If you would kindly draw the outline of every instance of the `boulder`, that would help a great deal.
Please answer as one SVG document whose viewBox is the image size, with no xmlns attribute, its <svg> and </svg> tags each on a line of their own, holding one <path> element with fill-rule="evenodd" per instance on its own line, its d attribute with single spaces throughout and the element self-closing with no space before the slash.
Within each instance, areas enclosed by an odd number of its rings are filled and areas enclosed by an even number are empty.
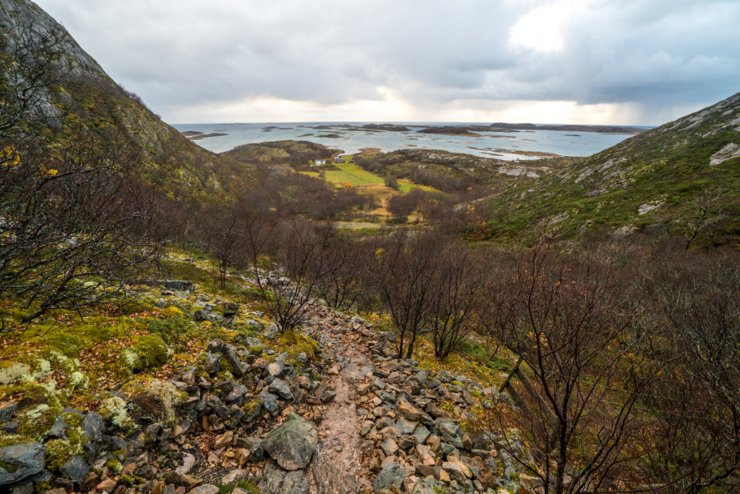
<svg viewBox="0 0 740 494">
<path fill-rule="evenodd" d="M 260 494 L 309 494 L 308 482 L 305 472 L 301 470 L 289 471 L 283 470 L 270 461 L 265 468 L 262 480 L 259 484 Z"/>
<path fill-rule="evenodd" d="M 318 441 L 318 433 L 314 424 L 292 413 L 287 420 L 276 429 L 269 433 L 262 442 L 262 446 L 267 453 L 272 458 L 284 469 L 290 471 L 307 468 L 315 452 Z"/>
<path fill-rule="evenodd" d="M 43 471 L 45 463 L 45 457 L 43 445 L 36 442 L 8 446 L 0 449 L 0 487 L 18 482 Z"/>
</svg>

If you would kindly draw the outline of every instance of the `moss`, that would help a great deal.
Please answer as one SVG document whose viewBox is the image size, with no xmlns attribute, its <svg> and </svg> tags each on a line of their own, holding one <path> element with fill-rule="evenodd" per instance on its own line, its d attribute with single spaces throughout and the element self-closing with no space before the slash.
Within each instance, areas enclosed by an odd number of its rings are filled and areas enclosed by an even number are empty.
<svg viewBox="0 0 740 494">
<path fill-rule="evenodd" d="M 175 417 L 175 407 L 187 398 L 187 394 L 178 390 L 171 382 L 162 381 L 157 379 L 145 379 L 138 381 L 133 381 L 125 385 L 122 391 L 130 396 L 130 401 L 133 405 L 132 416 L 135 420 L 138 417 L 148 417 L 155 416 L 159 419 L 170 423 L 174 421 Z"/>
<path fill-rule="evenodd" d="M 30 439 L 41 438 L 53 425 L 56 418 L 61 412 L 62 408 L 54 392 L 43 385 L 33 382 L 28 382 L 11 386 L 0 386 L 0 395 L 10 398 L 17 402 L 18 408 L 16 415 L 19 421 L 18 435 Z"/>
<path fill-rule="evenodd" d="M 74 455 L 72 445 L 67 440 L 61 439 L 54 439 L 49 441 L 44 445 L 46 460 L 46 468 L 52 471 L 57 471 Z"/>
<path fill-rule="evenodd" d="M 123 466 L 119 460 L 114 458 L 115 459 L 108 460 L 105 465 L 106 469 L 107 468 L 113 473 L 117 475 L 120 474 L 123 469 Z"/>
<path fill-rule="evenodd" d="M 223 485 L 219 486 L 218 494 L 231 494 L 234 490 L 238 488 L 243 490 L 250 494 L 261 494 L 261 491 L 257 485 L 252 480 L 246 479 L 238 480 L 231 484 Z"/>
<path fill-rule="evenodd" d="M 170 350 L 159 335 L 147 335 L 139 338 L 133 348 L 127 349 L 123 352 L 123 359 L 126 366 L 133 372 L 141 372 L 156 367 L 158 367 L 167 362 L 170 355 Z"/>
<path fill-rule="evenodd" d="M 294 359 L 301 353 L 305 354 L 310 361 L 314 361 L 320 354 L 320 345 L 314 340 L 303 333 L 296 331 L 284 331 L 279 336 L 277 340 L 276 350 L 288 353 L 289 358 Z"/>
</svg>

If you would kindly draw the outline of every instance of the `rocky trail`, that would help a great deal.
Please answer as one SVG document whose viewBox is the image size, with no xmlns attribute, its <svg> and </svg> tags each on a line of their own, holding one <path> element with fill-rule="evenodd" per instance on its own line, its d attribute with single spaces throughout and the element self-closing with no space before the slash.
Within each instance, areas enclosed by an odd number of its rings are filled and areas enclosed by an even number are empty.
<svg viewBox="0 0 740 494">
<path fill-rule="evenodd" d="M 135 392 L 119 396 L 96 411 L 65 410 L 63 419 L 57 419 L 50 437 L 84 437 L 84 450 L 69 456 L 58 471 L 49 470 L 42 443 L 20 444 L 0 449 L 0 487 L 8 485 L 12 494 L 23 494 L 43 482 L 57 494 L 69 492 L 184 494 L 215 494 L 219 492 L 277 494 L 410 493 L 414 494 L 514 492 L 523 477 L 504 452 L 498 452 L 491 437 L 462 426 L 475 421 L 472 409 L 490 407 L 496 392 L 465 376 L 420 369 L 416 361 L 396 358 L 393 338 L 357 316 L 340 313 L 315 302 L 310 308 L 301 331 L 318 343 L 319 353 L 310 357 L 299 348 L 287 348 L 276 328 L 255 322 L 250 332 L 233 331 L 229 340 L 213 339 L 195 367 L 185 368 L 172 378 L 147 380 Z M 239 313 L 238 304 L 201 299 L 192 318 L 229 327 L 228 315 Z M 17 415 L 15 404 L 0 402 L 0 426 L 9 427 Z M 2 464 L 13 464 L 13 472 L 4 470 Z"/>
</svg>

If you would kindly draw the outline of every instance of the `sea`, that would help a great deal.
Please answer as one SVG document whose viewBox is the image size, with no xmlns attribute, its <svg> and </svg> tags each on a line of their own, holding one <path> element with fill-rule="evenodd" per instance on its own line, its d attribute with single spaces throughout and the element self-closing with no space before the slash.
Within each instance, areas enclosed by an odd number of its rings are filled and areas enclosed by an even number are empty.
<svg viewBox="0 0 740 494">
<path fill-rule="evenodd" d="M 611 133 L 560 131 L 553 130 L 475 131 L 476 135 L 448 135 L 419 133 L 421 129 L 429 127 L 482 125 L 462 122 L 431 122 L 393 123 L 407 127 L 408 131 L 373 130 L 362 128 L 367 122 L 303 122 L 299 123 L 275 123 L 177 124 L 173 126 L 181 131 L 194 131 L 206 134 L 218 133 L 223 135 L 194 140 L 195 143 L 211 151 L 219 153 L 244 144 L 283 140 L 307 140 L 340 150 L 347 154 L 357 153 L 364 148 L 377 148 L 384 152 L 405 149 L 432 149 L 507 160 L 533 159 L 539 157 L 539 153 L 548 153 L 565 156 L 588 156 L 615 145 L 633 135 L 628 133 L 621 134 Z"/>
</svg>

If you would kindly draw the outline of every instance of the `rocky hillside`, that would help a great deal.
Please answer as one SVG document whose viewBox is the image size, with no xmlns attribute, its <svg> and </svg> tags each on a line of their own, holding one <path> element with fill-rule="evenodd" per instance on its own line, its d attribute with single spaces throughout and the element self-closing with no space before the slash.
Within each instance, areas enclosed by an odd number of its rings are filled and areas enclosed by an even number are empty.
<svg viewBox="0 0 740 494">
<path fill-rule="evenodd" d="M 237 274 L 226 291 L 213 287 L 211 261 L 173 253 L 166 262 L 172 272 L 185 278 L 132 286 L 124 298 L 80 320 L 73 312 L 61 312 L 6 333 L 0 343 L 0 490 L 18 494 L 27 492 L 170 493 L 215 494 L 219 493 L 308 494 L 412 492 L 416 494 L 486 492 L 514 492 L 525 477 L 510 457 L 476 426 L 496 395 L 492 382 L 462 370 L 397 358 L 392 333 L 382 331 L 385 323 L 335 311 L 316 301 L 307 313 L 301 331 L 279 331 L 264 315 L 249 278 Z M 502 375 L 491 372 L 494 382 Z"/>
<path fill-rule="evenodd" d="M 0 120 L 0 127 L 4 124 L 22 128 L 28 119 L 43 120 L 43 129 L 34 132 L 47 134 L 59 154 L 73 140 L 92 135 L 119 146 L 130 146 L 133 158 L 125 165 L 172 195 L 203 197 L 251 186 L 250 167 L 216 155 L 193 144 L 148 109 L 139 98 L 117 85 L 91 57 L 80 47 L 63 27 L 30 0 L 0 0 L 0 89 L 10 96 L 0 98 L 4 115 Z"/>
<path fill-rule="evenodd" d="M 491 200 L 490 229 L 491 237 L 501 239 L 532 238 L 544 234 L 566 237 L 588 232 L 602 231 L 626 234 L 635 231 L 658 231 L 686 236 L 690 241 L 709 244 L 736 241 L 740 227 L 740 93 L 700 111 L 638 135 L 591 157 L 575 161 L 569 166 L 536 182 L 521 186 Z"/>
</svg>

